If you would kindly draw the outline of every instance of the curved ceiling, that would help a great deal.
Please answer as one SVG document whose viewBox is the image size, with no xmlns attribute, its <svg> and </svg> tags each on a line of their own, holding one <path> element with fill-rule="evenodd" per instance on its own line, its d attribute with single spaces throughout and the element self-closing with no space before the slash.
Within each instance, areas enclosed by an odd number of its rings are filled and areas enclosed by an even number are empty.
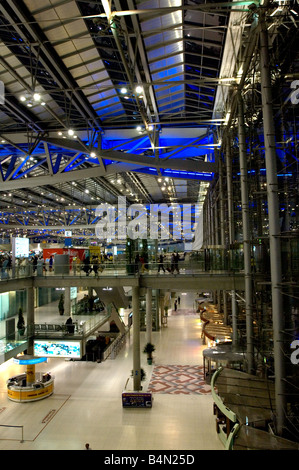
<svg viewBox="0 0 299 470">
<path fill-rule="evenodd" d="M 2 0 L 0 6 L 0 79 L 5 89 L 0 111 L 0 205 L 7 212 L 2 214 L 2 224 L 10 225 L 18 212 L 24 218 L 24 211 L 33 208 L 35 214 L 55 207 L 61 211 L 74 207 L 82 209 L 104 202 L 114 203 L 118 196 L 125 195 L 130 202 L 197 202 L 202 187 L 213 179 L 216 169 L 215 150 L 220 144 L 220 130 L 225 121 L 227 84 L 235 80 L 236 62 L 244 34 L 251 26 L 257 1 L 230 2 L 178 0 L 135 1 L 15 0 Z"/>
</svg>

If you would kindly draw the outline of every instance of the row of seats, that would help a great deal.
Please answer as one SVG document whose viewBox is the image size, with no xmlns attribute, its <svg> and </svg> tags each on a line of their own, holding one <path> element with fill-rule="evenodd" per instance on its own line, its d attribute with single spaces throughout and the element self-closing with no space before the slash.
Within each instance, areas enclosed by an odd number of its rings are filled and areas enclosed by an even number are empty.
<svg viewBox="0 0 299 470">
<path fill-rule="evenodd" d="M 46 324 L 35 324 L 34 328 L 35 332 L 35 333 L 44 332 L 70 332 L 70 328 L 71 326 L 73 331 L 75 328 L 75 324 L 70 325 Z"/>
</svg>

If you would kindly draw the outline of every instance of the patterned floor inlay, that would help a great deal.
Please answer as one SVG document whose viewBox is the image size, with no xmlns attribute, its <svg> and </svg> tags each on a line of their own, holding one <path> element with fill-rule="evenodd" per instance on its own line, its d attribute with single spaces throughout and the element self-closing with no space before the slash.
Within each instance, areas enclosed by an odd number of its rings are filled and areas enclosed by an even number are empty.
<svg viewBox="0 0 299 470">
<path fill-rule="evenodd" d="M 156 365 L 154 368 L 151 379 L 149 384 L 148 391 L 153 393 L 176 394 L 206 394 L 211 392 L 210 386 L 206 384 L 203 374 L 203 366 L 179 365 Z"/>
</svg>

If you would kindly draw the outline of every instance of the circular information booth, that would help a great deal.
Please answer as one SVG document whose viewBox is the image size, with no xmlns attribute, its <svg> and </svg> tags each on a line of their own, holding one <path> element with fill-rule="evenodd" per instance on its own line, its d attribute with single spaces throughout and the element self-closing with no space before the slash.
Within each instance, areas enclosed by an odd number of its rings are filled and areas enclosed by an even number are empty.
<svg viewBox="0 0 299 470">
<path fill-rule="evenodd" d="M 35 373 L 35 365 L 41 363 L 47 362 L 47 358 L 24 355 L 20 355 L 13 359 L 15 363 L 26 366 L 26 373 L 21 374 L 10 378 L 7 382 L 7 386 L 8 398 L 13 401 L 20 402 L 29 402 L 43 399 L 51 395 L 54 390 L 54 378 L 48 373 Z"/>
</svg>

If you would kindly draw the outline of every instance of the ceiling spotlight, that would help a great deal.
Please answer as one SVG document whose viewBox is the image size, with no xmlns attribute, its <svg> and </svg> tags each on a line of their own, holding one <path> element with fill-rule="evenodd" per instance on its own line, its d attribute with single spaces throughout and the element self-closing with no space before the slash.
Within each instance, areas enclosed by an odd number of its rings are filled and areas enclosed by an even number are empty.
<svg viewBox="0 0 299 470">
<path fill-rule="evenodd" d="M 143 92 L 143 88 L 141 86 L 137 86 L 135 90 L 136 93 L 139 94 Z"/>
<path fill-rule="evenodd" d="M 25 102 L 26 101 L 26 97 L 22 95 L 20 98 L 20 101 Z"/>
<path fill-rule="evenodd" d="M 68 135 L 73 136 L 74 135 L 74 131 L 71 129 L 68 130 Z"/>
<path fill-rule="evenodd" d="M 137 131 L 141 131 L 142 129 L 142 127 L 141 126 L 137 126 L 136 130 L 137 128 Z"/>
<path fill-rule="evenodd" d="M 34 93 L 33 96 L 34 101 L 40 101 L 41 97 L 39 93 Z"/>
<path fill-rule="evenodd" d="M 120 91 L 122 94 L 126 94 L 127 92 L 127 88 L 123 87 L 123 89 L 122 87 Z"/>
</svg>

